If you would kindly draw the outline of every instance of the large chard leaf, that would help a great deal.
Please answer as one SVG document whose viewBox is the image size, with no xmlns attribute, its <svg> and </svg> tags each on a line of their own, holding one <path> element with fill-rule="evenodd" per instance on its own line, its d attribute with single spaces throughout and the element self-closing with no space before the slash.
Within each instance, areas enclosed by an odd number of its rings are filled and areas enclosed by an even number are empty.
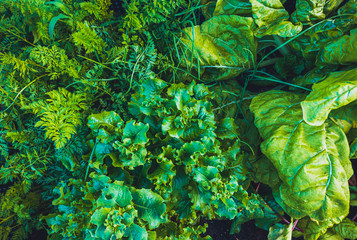
<svg viewBox="0 0 357 240">
<path fill-rule="evenodd" d="M 351 164 L 349 160 L 349 148 L 345 134 L 335 123 L 329 120 L 319 126 L 312 126 L 304 122 L 300 103 L 305 96 L 282 91 L 269 91 L 254 98 L 250 107 L 255 116 L 255 124 L 258 128 L 263 140 L 261 147 L 262 152 L 268 157 L 276 169 L 282 182 L 280 186 L 274 189 L 276 199 L 288 214 L 295 218 L 300 218 L 304 216 L 309 216 L 317 222 L 324 222 L 338 223 L 348 214 L 349 206 L 349 191 L 347 181 L 352 174 Z"/>
<path fill-rule="evenodd" d="M 356 223 L 352 221 L 347 218 L 346 218 L 339 224 L 334 226 L 333 229 L 338 233 L 345 239 L 357 239 L 357 227 Z"/>
<path fill-rule="evenodd" d="M 218 0 L 213 14 L 214 16 L 225 15 L 232 15 L 247 16 L 251 16 L 252 9 L 251 8 L 251 4 L 249 0 Z"/>
<path fill-rule="evenodd" d="M 290 221 L 292 222 L 288 225 L 286 225 L 279 223 L 277 223 L 269 229 L 269 231 L 268 240 L 291 240 L 292 238 L 292 233 L 293 221 Z"/>
<path fill-rule="evenodd" d="M 350 35 L 345 35 L 333 42 L 329 44 L 318 54 L 317 59 L 317 65 L 321 65 L 336 64 L 344 65 L 355 64 L 357 63 L 357 45 L 355 44 L 357 41 L 357 29 L 353 29 L 355 30 L 351 30 Z"/>
<path fill-rule="evenodd" d="M 282 37 L 292 37 L 298 34 L 302 29 L 302 24 L 298 23 L 295 25 L 289 21 L 289 14 L 284 8 L 280 0 L 250 0 L 252 6 L 252 10 L 254 21 L 258 26 L 258 28 L 255 32 L 255 37 L 262 37 L 266 35 L 278 35 Z"/>
<path fill-rule="evenodd" d="M 292 15 L 292 20 L 296 22 L 309 23 L 312 21 L 321 20 L 325 18 L 324 7 L 326 0 L 297 0 L 296 5 L 296 10 Z"/>
<path fill-rule="evenodd" d="M 284 8 L 280 0 L 221 0 L 217 2 L 215 10 L 213 14 L 214 16 L 229 15 L 245 16 L 249 17 L 253 17 L 255 23 L 258 27 L 254 27 L 254 35 L 259 38 L 268 35 L 278 35 L 282 37 L 291 37 L 297 35 L 302 29 L 302 24 L 298 23 L 295 25 L 289 21 L 289 14 Z"/>
<path fill-rule="evenodd" d="M 317 126 L 322 125 L 327 118 L 331 110 L 339 108 L 344 106 L 348 104 L 357 99 L 357 68 L 348 71 L 336 72 L 330 75 L 323 81 L 313 85 L 312 91 L 307 97 L 301 104 L 303 111 L 303 116 L 305 121 L 311 125 Z"/>
<path fill-rule="evenodd" d="M 238 75 L 245 70 L 253 67 L 256 56 L 256 42 L 254 38 L 252 29 L 254 28 L 253 19 L 248 17 L 242 17 L 234 15 L 223 15 L 219 16 L 215 16 L 206 21 L 201 25 L 196 26 L 184 29 L 184 34 L 181 40 L 184 46 L 186 53 L 186 61 L 182 62 L 188 66 L 193 65 L 194 68 L 200 68 L 201 75 L 201 79 L 206 81 L 219 80 L 224 80 L 229 79 Z"/>
<path fill-rule="evenodd" d="M 351 30 L 352 26 L 350 16 L 341 16 L 340 18 L 332 19 L 327 19 L 318 23 L 317 25 L 305 32 L 300 36 L 289 44 L 292 47 L 299 51 L 308 62 L 306 63 L 315 66 L 316 57 L 319 53 L 322 50 L 329 44 L 338 39 L 350 30 Z"/>
</svg>

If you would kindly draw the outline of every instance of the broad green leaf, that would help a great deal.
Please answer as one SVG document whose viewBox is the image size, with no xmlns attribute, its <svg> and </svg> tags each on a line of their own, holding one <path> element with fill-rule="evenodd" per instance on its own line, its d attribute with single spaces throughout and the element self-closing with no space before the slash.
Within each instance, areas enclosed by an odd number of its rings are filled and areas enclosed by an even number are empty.
<svg viewBox="0 0 357 240">
<path fill-rule="evenodd" d="M 260 228 L 269 231 L 269 228 L 276 223 L 280 222 L 282 220 L 281 219 L 280 215 L 284 215 L 284 212 L 280 205 L 273 199 L 269 199 L 273 197 L 271 196 L 267 196 L 265 200 L 265 204 L 261 199 L 261 203 L 264 211 L 264 216 L 261 218 L 256 218 L 255 221 L 255 225 Z"/>
<path fill-rule="evenodd" d="M 305 87 L 311 88 L 312 85 L 323 80 L 331 73 L 337 70 L 337 68 L 332 66 L 327 66 L 322 68 L 320 67 L 316 67 L 311 70 L 305 74 L 301 76 L 295 77 L 292 81 L 293 84 Z"/>
<path fill-rule="evenodd" d="M 289 225 L 278 223 L 277 222 L 274 226 L 270 227 L 269 231 L 268 240 L 290 240 L 292 239 L 292 235 L 293 219 L 291 219 L 291 221 Z"/>
<path fill-rule="evenodd" d="M 342 222 L 334 226 L 333 229 L 338 233 L 345 239 L 357 239 L 357 227 L 356 223 L 347 218 L 346 218 L 342 220 Z"/>
<path fill-rule="evenodd" d="M 150 127 L 146 124 L 141 123 L 137 123 L 136 124 L 134 120 L 127 122 L 124 129 L 123 128 L 122 142 L 125 144 L 134 144 L 143 145 L 147 143 L 149 141 L 146 135 Z"/>
<path fill-rule="evenodd" d="M 173 149 L 170 145 L 167 147 L 163 147 L 163 152 L 157 156 L 156 161 L 158 166 L 147 176 L 155 185 L 155 189 L 159 192 L 164 199 L 165 199 L 170 196 L 172 186 L 173 178 L 176 174 L 176 170 L 174 169 L 175 165 L 173 162 L 175 159 L 176 154 L 177 154 L 175 149 Z M 152 157 L 153 159 L 154 161 L 154 157 Z"/>
<path fill-rule="evenodd" d="M 353 173 L 349 159 L 349 148 L 345 134 L 336 124 L 329 120 L 319 126 L 312 126 L 304 122 L 300 103 L 305 96 L 282 91 L 270 91 L 260 94 L 254 98 L 250 107 L 255 116 L 255 124 L 258 128 L 263 140 L 261 147 L 262 152 L 267 156 L 277 170 L 282 183 L 275 191 L 280 200 L 275 197 L 289 215 L 295 218 L 300 218 L 304 216 L 309 216 L 317 222 L 332 221 L 337 223 L 348 214 L 349 206 L 349 192 L 347 180 Z"/>
<path fill-rule="evenodd" d="M 302 29 L 302 24 L 298 23 L 295 25 L 289 21 L 289 14 L 284 8 L 280 0 L 250 0 L 252 7 L 252 14 L 254 21 L 258 26 L 255 32 L 255 37 L 262 37 L 266 35 L 278 35 L 282 37 L 292 37 L 298 34 Z"/>
<path fill-rule="evenodd" d="M 327 45 L 334 41 L 338 39 L 346 33 L 352 28 L 350 16 L 341 16 L 343 17 L 332 19 L 327 19 L 318 23 L 317 25 L 310 29 L 305 32 L 293 41 L 288 44 L 301 53 L 305 59 L 305 65 L 310 66 L 311 68 L 315 66 L 316 58 L 320 51 L 324 49 Z"/>
<path fill-rule="evenodd" d="M 132 196 L 132 195 L 128 187 L 123 185 L 123 182 L 116 182 L 112 183 L 108 183 L 106 187 L 102 191 L 102 195 L 98 198 L 97 203 L 98 206 L 109 207 L 111 208 L 116 206 L 125 207 L 131 204 Z"/>
<path fill-rule="evenodd" d="M 163 214 L 166 212 L 166 206 L 161 196 L 155 193 L 148 189 L 140 189 L 132 191 L 134 205 L 138 212 L 139 217 L 147 222 L 149 226 L 149 229 L 153 229 L 157 228 L 161 224 L 167 222 L 167 216 Z"/>
<path fill-rule="evenodd" d="M 322 222 L 316 223 L 318 222 L 306 218 L 302 220 L 306 223 L 305 227 L 301 227 L 304 231 L 304 239 L 309 240 L 316 240 L 320 239 L 320 237 L 331 232 L 327 230 L 329 229 L 337 222 L 329 220 Z M 339 218 L 338 222 L 342 221 Z"/>
<path fill-rule="evenodd" d="M 293 21 L 296 22 L 301 22 L 305 24 L 312 22 L 312 21 L 321 20 L 325 19 L 324 6 L 327 1 L 325 0 L 297 0 L 296 3 L 296 10 L 291 16 Z"/>
<path fill-rule="evenodd" d="M 350 154 L 350 158 L 357 158 L 357 138 L 351 143 L 350 148 L 350 152 L 351 150 Z"/>
<path fill-rule="evenodd" d="M 357 28 L 350 31 L 350 35 L 345 35 L 333 42 L 329 44 L 318 53 L 317 57 L 317 61 L 316 65 L 324 66 L 329 64 L 340 65 L 350 65 L 357 64 L 357 47 L 355 43 L 357 42 Z"/>
<path fill-rule="evenodd" d="M 345 238 L 344 238 L 339 234 L 337 233 L 332 229 L 331 228 L 327 230 L 323 235 L 318 238 L 320 240 L 345 240 Z"/>
<path fill-rule="evenodd" d="M 147 240 L 148 238 L 148 233 L 145 228 L 143 228 L 136 224 L 133 224 L 126 228 L 126 233 L 125 235 L 129 237 L 129 240 Z"/>
<path fill-rule="evenodd" d="M 337 109 L 332 110 L 329 115 L 329 117 L 339 120 L 343 120 L 346 121 L 351 124 L 353 128 L 356 128 L 357 124 L 357 102 L 355 101 L 351 102 L 351 103 Z"/>
<path fill-rule="evenodd" d="M 204 22 L 200 25 L 184 29 L 184 33 L 181 39 L 184 50 L 186 54 L 186 58 L 183 62 L 187 67 L 192 66 L 201 72 L 201 80 L 209 81 L 224 80 L 237 76 L 246 69 L 252 68 L 256 57 L 256 42 L 253 35 L 253 19 L 248 17 L 242 17 L 234 15 L 224 15 L 220 16 L 215 16 Z"/>
<path fill-rule="evenodd" d="M 240 225 L 251 220 L 256 219 L 262 219 L 262 221 L 265 221 L 269 223 L 274 223 L 276 219 L 276 217 L 272 222 L 271 213 L 266 214 L 265 216 L 266 211 L 270 212 L 273 211 L 266 206 L 268 205 L 263 204 L 264 201 L 259 199 L 259 195 L 252 195 L 250 196 L 246 196 L 246 203 L 239 203 L 243 206 L 239 206 L 243 209 L 242 210 L 238 212 L 238 213 L 232 224 L 231 229 L 231 233 L 239 233 L 240 229 Z"/>
<path fill-rule="evenodd" d="M 128 108 L 131 114 L 136 117 L 140 119 L 140 115 L 151 115 L 155 114 L 155 109 L 161 106 L 164 101 L 160 94 L 167 85 L 167 83 L 160 79 L 156 78 L 154 79 L 148 78 L 143 81 L 139 86 L 139 90 L 131 96 L 131 100 L 128 104 Z"/>
<path fill-rule="evenodd" d="M 251 16 L 251 12 L 252 12 L 251 8 L 251 4 L 249 0 L 218 0 L 214 11 L 213 16 L 226 15 L 232 15 L 247 16 Z"/>
<path fill-rule="evenodd" d="M 215 131 L 216 134 L 218 138 L 223 139 L 238 139 L 238 131 L 237 133 L 238 127 L 234 121 L 234 119 L 232 118 L 223 118 L 225 119 L 221 119 L 217 126 L 217 128 Z"/>
<path fill-rule="evenodd" d="M 275 187 L 281 184 L 281 181 L 279 177 L 278 172 L 272 163 L 267 157 L 263 155 L 262 157 L 258 159 L 254 159 L 250 160 L 250 163 L 253 167 L 255 176 L 259 182 L 266 184 L 275 189 Z"/>
<path fill-rule="evenodd" d="M 105 221 L 107 217 L 107 216 L 111 210 L 111 208 L 98 208 L 93 214 L 91 218 L 91 223 L 96 225 L 98 226 L 102 225 Z"/>
<path fill-rule="evenodd" d="M 104 140 L 107 144 L 110 138 L 111 140 L 111 136 L 115 134 L 115 129 L 122 126 L 124 123 L 120 116 L 116 113 L 112 111 L 109 112 L 105 111 L 97 114 L 93 114 L 88 117 L 88 121 L 87 125 L 99 139 L 103 139 Z"/>
<path fill-rule="evenodd" d="M 301 104 L 303 111 L 303 116 L 305 121 L 309 124 L 315 126 L 319 126 L 323 124 L 328 117 L 331 110 L 339 108 L 344 106 L 352 102 L 357 99 L 357 68 L 348 71 L 336 72 L 330 75 L 325 79 L 321 82 L 314 84 L 312 88 L 312 91 Z"/>
<path fill-rule="evenodd" d="M 117 167 L 121 167 L 126 166 L 132 169 L 145 163 L 145 158 L 147 154 L 147 150 L 146 150 L 145 146 L 149 141 L 146 135 L 149 129 L 149 124 L 137 123 L 136 124 L 135 120 L 130 120 L 132 121 L 127 122 L 123 130 L 118 133 L 122 135 L 121 137 L 121 141 L 115 141 L 114 145 L 113 145 L 115 149 L 119 150 L 120 153 L 118 158 L 113 159 L 113 166 Z"/>
</svg>

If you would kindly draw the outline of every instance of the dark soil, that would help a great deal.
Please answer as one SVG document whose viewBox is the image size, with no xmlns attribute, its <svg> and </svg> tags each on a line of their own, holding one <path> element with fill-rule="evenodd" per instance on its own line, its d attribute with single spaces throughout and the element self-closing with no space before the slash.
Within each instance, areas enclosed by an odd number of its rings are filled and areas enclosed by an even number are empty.
<svg viewBox="0 0 357 240">
<path fill-rule="evenodd" d="M 231 235 L 230 233 L 231 223 L 233 222 L 226 220 L 215 220 L 211 221 L 210 220 L 206 221 L 203 221 L 203 223 L 207 223 L 208 227 L 205 235 L 203 236 L 209 235 L 211 236 L 213 240 L 266 240 L 269 232 L 262 229 L 257 228 L 254 224 L 254 220 L 244 223 L 241 228 L 241 232 L 239 234 L 235 234 Z"/>
</svg>

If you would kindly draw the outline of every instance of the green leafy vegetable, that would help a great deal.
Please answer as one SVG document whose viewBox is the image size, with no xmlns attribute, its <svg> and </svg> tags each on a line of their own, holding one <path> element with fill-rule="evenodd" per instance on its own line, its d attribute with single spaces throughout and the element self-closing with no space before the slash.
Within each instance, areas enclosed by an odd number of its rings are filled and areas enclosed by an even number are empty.
<svg viewBox="0 0 357 240">
<path fill-rule="evenodd" d="M 352 174 L 351 164 L 349 160 L 349 148 L 345 133 L 335 124 L 329 120 L 319 126 L 311 126 L 304 122 L 300 105 L 305 96 L 281 91 L 271 91 L 259 95 L 252 100 L 251 109 L 255 115 L 255 124 L 264 140 L 261 145 L 261 150 L 273 164 L 277 171 L 282 182 L 274 191 L 278 202 L 293 217 L 298 218 L 309 216 L 317 222 L 329 222 L 338 223 L 348 214 L 349 200 L 349 193 L 347 181 Z"/>
</svg>

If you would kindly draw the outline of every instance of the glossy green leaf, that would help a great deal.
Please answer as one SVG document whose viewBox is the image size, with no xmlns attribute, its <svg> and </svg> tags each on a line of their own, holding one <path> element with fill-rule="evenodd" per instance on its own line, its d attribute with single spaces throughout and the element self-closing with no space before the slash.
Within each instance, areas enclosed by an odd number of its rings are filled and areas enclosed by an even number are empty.
<svg viewBox="0 0 357 240">
<path fill-rule="evenodd" d="M 331 43 L 321 50 L 317 57 L 317 65 L 323 66 L 331 64 L 338 65 L 352 65 L 357 63 L 357 47 L 355 43 L 357 42 L 357 29 L 352 29 L 349 35 L 343 35 L 342 37 Z"/>
<path fill-rule="evenodd" d="M 296 22 L 309 23 L 312 21 L 321 20 L 325 18 L 324 7 L 324 6 L 327 1 L 326 0 L 320 1 L 322 0 L 297 0 L 296 5 L 296 10 L 292 15 L 292 19 Z"/>
<path fill-rule="evenodd" d="M 352 28 L 350 16 L 347 15 L 340 18 L 328 19 L 320 22 L 316 25 L 305 32 L 288 44 L 302 54 L 305 59 L 306 63 L 304 63 L 308 66 L 314 67 L 316 60 L 316 56 L 329 44 L 338 39 L 346 33 Z M 313 0 L 317 3 L 318 1 Z"/>
<path fill-rule="evenodd" d="M 293 222 L 291 218 L 291 221 L 289 225 L 278 223 L 277 223 L 269 229 L 269 231 L 268 240 L 291 240 L 292 238 L 292 232 Z"/>
<path fill-rule="evenodd" d="M 317 239 L 322 240 L 345 240 L 345 238 L 344 238 L 339 234 L 334 231 L 334 230 L 330 228 L 330 229 L 326 230 L 328 231 Z"/>
<path fill-rule="evenodd" d="M 238 138 L 238 127 L 233 118 L 223 118 L 225 119 L 221 119 L 219 123 L 217 125 L 217 129 L 215 130 L 215 134 L 216 132 L 218 138 L 223 139 L 233 139 Z"/>
<path fill-rule="evenodd" d="M 353 173 L 349 159 L 349 148 L 345 134 L 336 124 L 329 120 L 319 126 L 312 126 L 304 122 L 300 103 L 305 96 L 282 91 L 270 91 L 259 95 L 253 99 L 250 107 L 255 116 L 255 124 L 258 128 L 263 140 L 261 147 L 262 152 L 267 156 L 277 170 L 282 183 L 275 191 L 278 197 L 274 196 L 278 202 L 290 216 L 297 218 L 308 216 L 319 222 L 330 221 L 337 223 L 348 214 L 349 204 L 349 193 L 347 180 Z"/>
<path fill-rule="evenodd" d="M 186 58 L 184 62 L 186 66 L 193 66 L 197 71 L 198 67 L 201 74 L 201 79 L 208 81 L 229 79 L 238 75 L 245 70 L 252 68 L 255 61 L 256 49 L 256 42 L 253 35 L 253 19 L 248 17 L 242 17 L 234 15 L 222 15 L 220 16 L 215 16 L 206 21 L 201 25 L 190 28 L 186 28 L 181 40 L 186 53 Z"/>
<path fill-rule="evenodd" d="M 260 37 L 267 35 L 278 35 L 282 37 L 292 37 L 298 34 L 302 29 L 302 24 L 300 23 L 294 24 L 289 21 L 288 22 L 289 16 L 288 12 L 284 8 L 280 0 L 250 0 L 252 6 L 252 10 L 254 21 L 258 26 L 257 30 L 255 32 L 255 36 Z"/>
<path fill-rule="evenodd" d="M 109 207 L 111 208 L 116 206 L 125 207 L 131 204 L 132 196 L 132 195 L 128 187 L 123 185 L 123 182 L 117 182 L 109 184 L 108 183 L 107 187 L 102 190 L 102 195 L 98 198 L 97 203 L 98 206 Z"/>
<path fill-rule="evenodd" d="M 347 218 L 344 218 L 342 222 L 334 226 L 333 229 L 338 233 L 345 239 L 357 239 L 357 227 L 356 223 Z"/>
<path fill-rule="evenodd" d="M 301 104 L 303 111 L 304 120 L 311 125 L 317 126 L 322 125 L 327 118 L 331 110 L 339 108 L 344 106 L 352 102 L 357 99 L 357 69 L 353 69 L 348 71 L 336 72 L 330 75 L 325 79 L 321 82 L 314 84 L 312 90 L 313 90 Z"/>
<path fill-rule="evenodd" d="M 140 218 L 146 221 L 149 226 L 149 229 L 157 228 L 160 224 L 167 222 L 167 216 L 163 216 L 166 211 L 166 206 L 161 196 L 147 189 L 137 189 L 132 192 L 133 200 L 135 208 L 138 210 L 138 214 Z"/>
<path fill-rule="evenodd" d="M 121 141 L 116 141 L 113 145 L 115 149 L 119 150 L 120 156 L 113 161 L 113 166 L 117 167 L 126 166 L 132 169 L 137 166 L 143 165 L 145 162 L 145 158 L 147 154 L 147 150 L 146 150 L 145 146 L 149 141 L 146 135 L 149 129 L 148 124 L 138 123 L 132 120 L 127 123 L 121 133 L 121 129 L 118 134 L 121 135 Z"/>
<path fill-rule="evenodd" d="M 251 4 L 249 0 L 218 0 L 213 14 L 214 16 L 225 15 L 232 15 L 247 16 L 251 16 L 251 12 L 252 12 L 251 8 Z"/>
<path fill-rule="evenodd" d="M 93 114 L 88 117 L 88 121 L 87 125 L 92 131 L 95 136 L 104 143 L 106 144 L 110 143 L 114 140 L 116 139 L 115 133 L 115 129 L 121 127 L 124 123 L 120 116 L 115 112 L 111 111 L 109 112 L 105 111 L 97 114 Z"/>
<path fill-rule="evenodd" d="M 133 224 L 126 228 L 126 233 L 125 235 L 129 237 L 129 240 L 146 240 L 148 239 L 148 235 L 147 231 L 143 228 L 136 224 Z"/>
</svg>

